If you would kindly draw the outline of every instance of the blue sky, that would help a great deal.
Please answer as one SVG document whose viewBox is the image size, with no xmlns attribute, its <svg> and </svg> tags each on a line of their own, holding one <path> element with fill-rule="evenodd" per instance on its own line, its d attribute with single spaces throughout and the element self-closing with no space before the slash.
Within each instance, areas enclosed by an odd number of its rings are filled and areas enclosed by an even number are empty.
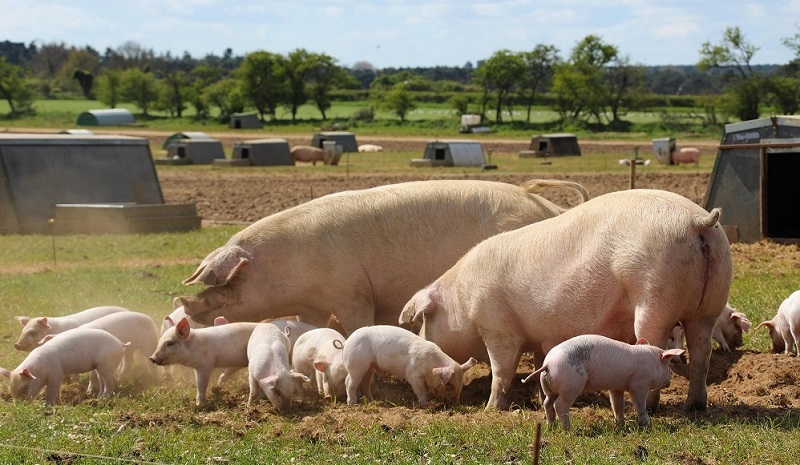
<svg viewBox="0 0 800 465">
<path fill-rule="evenodd" d="M 564 58 L 587 34 L 596 34 L 640 65 L 696 64 L 702 42 L 720 43 L 725 27 L 738 26 L 748 41 L 759 48 L 753 64 L 785 64 L 795 55 L 780 40 L 800 32 L 800 0 L 775 1 L 697 0 L 481 0 L 388 0 L 366 1 L 342 0 L 85 0 L 0 0 L 0 41 L 49 43 L 59 42 L 78 47 L 89 45 L 101 52 L 130 40 L 158 53 L 183 54 L 186 50 L 197 59 L 210 53 L 221 55 L 229 46 L 237 56 L 261 49 L 283 54 L 298 48 L 330 55 L 345 67 L 364 60 L 378 68 L 474 64 L 499 50 L 526 51 L 539 44 L 556 45 Z"/>
</svg>

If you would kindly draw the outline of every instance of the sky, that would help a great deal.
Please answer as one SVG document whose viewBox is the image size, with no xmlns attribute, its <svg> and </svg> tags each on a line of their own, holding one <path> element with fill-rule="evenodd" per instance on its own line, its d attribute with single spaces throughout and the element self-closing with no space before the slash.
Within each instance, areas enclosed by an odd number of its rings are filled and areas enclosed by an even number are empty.
<svg viewBox="0 0 800 465">
<path fill-rule="evenodd" d="M 566 58 L 580 40 L 593 33 L 639 65 L 690 65 L 697 64 L 702 43 L 720 44 L 727 27 L 739 27 L 747 41 L 758 48 L 752 64 L 787 64 L 795 55 L 781 40 L 800 33 L 800 0 L 741 1 L 735 0 L 380 0 L 369 1 L 331 0 L 0 0 L 0 41 L 43 44 L 58 43 L 76 47 L 90 46 L 101 53 L 132 41 L 159 54 L 181 56 L 186 52 L 196 59 L 211 54 L 221 56 L 228 47 L 239 57 L 260 49 L 284 55 L 298 48 L 334 57 L 341 66 L 350 67 L 359 62 L 368 62 L 378 69 L 390 68 L 475 65 L 500 50 L 529 51 L 541 44 L 557 46 L 561 56 Z"/>
</svg>

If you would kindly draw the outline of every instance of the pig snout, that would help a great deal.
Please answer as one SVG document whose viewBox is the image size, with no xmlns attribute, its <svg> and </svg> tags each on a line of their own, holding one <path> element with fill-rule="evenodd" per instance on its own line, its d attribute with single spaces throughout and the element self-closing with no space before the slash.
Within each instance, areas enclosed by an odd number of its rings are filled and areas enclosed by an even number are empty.
<svg viewBox="0 0 800 465">
<path fill-rule="evenodd" d="M 158 357 L 156 353 L 147 358 L 153 363 L 160 366 L 164 364 L 164 360 L 163 357 Z"/>
</svg>

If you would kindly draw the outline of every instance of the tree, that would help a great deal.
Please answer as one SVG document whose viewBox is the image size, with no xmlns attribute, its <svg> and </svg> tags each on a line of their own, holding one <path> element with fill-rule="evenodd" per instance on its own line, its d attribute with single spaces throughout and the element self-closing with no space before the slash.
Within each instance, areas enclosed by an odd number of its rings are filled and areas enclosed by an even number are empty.
<svg viewBox="0 0 800 465">
<path fill-rule="evenodd" d="M 189 103 L 194 107 L 197 119 L 203 120 L 209 117 L 210 111 L 210 103 L 206 89 L 212 84 L 220 79 L 221 72 L 219 69 L 207 64 L 201 64 L 193 69 L 190 74 L 190 79 L 191 83 L 187 99 Z"/>
<path fill-rule="evenodd" d="M 732 69 L 739 79 L 732 79 L 731 85 L 726 93 L 729 110 L 732 114 L 742 120 L 757 119 L 760 115 L 760 106 L 762 87 L 762 78 L 753 68 L 751 64 L 752 59 L 759 48 L 747 41 L 738 27 L 728 27 L 725 31 L 721 42 L 714 46 L 709 41 L 702 43 L 698 68 L 704 72 L 714 68 L 723 69 Z"/>
<path fill-rule="evenodd" d="M 488 95 L 492 90 L 496 96 L 496 123 L 502 123 L 502 110 L 506 99 L 520 82 L 522 78 L 524 70 L 524 63 L 522 57 L 507 50 L 501 50 L 496 52 L 480 66 L 474 73 L 480 76 L 479 81 L 484 88 L 484 95 Z"/>
<path fill-rule="evenodd" d="M 406 89 L 405 84 L 401 82 L 393 86 L 385 95 L 380 104 L 381 107 L 391 111 L 400 118 L 401 122 L 405 122 L 408 113 L 416 109 L 416 105 L 413 100 L 410 92 Z"/>
<path fill-rule="evenodd" d="M 11 117 L 16 116 L 33 113 L 33 91 L 25 80 L 23 68 L 19 66 L 8 64 L 4 58 L 0 56 L 0 97 L 8 103 Z"/>
<path fill-rule="evenodd" d="M 247 55 L 238 69 L 237 74 L 242 80 L 242 91 L 249 101 L 254 105 L 260 116 L 261 120 L 265 121 L 265 115 L 269 115 L 271 119 L 275 121 L 278 106 L 286 102 L 288 98 L 288 89 L 286 81 L 285 64 L 285 59 L 280 55 L 264 51 L 258 51 Z"/>
<path fill-rule="evenodd" d="M 524 69 L 519 88 L 519 92 L 523 100 L 526 104 L 527 113 L 526 118 L 526 122 L 530 123 L 532 105 L 534 105 L 537 95 L 544 92 L 551 85 L 555 67 L 561 60 L 559 56 L 559 51 L 555 46 L 540 44 L 535 47 L 531 52 L 522 52 L 521 55 L 524 65 Z"/>
<path fill-rule="evenodd" d="M 170 115 L 174 115 L 179 118 L 182 117 L 182 113 L 186 108 L 186 102 L 189 91 L 189 84 L 187 75 L 184 71 L 168 72 L 162 80 L 159 102 L 164 110 L 168 111 Z"/>
<path fill-rule="evenodd" d="M 122 89 L 122 72 L 117 70 L 108 69 L 98 78 L 97 91 L 97 99 L 111 108 L 116 108 L 117 104 L 120 102 Z"/>
<path fill-rule="evenodd" d="M 330 96 L 330 92 L 334 87 L 347 81 L 348 76 L 345 70 L 338 65 L 335 59 L 325 54 L 311 54 L 309 57 L 309 76 L 311 82 L 309 88 L 310 94 L 321 114 L 323 120 L 327 119 L 326 112 L 331 106 L 332 102 Z"/>
<path fill-rule="evenodd" d="M 288 87 L 288 95 L 287 104 L 290 110 L 292 122 L 295 122 L 299 107 L 306 103 L 308 99 L 308 91 L 307 82 L 311 73 L 311 56 L 309 52 L 303 49 L 296 49 L 288 54 L 285 61 L 285 71 Z"/>
<path fill-rule="evenodd" d="M 205 89 L 205 93 L 209 102 L 219 109 L 221 121 L 227 120 L 234 113 L 241 112 L 244 110 L 246 98 L 241 85 L 240 81 L 230 78 L 225 78 L 211 85 Z"/>
<path fill-rule="evenodd" d="M 121 96 L 123 100 L 134 103 L 142 112 L 144 116 L 148 116 L 148 111 L 153 104 L 159 97 L 157 80 L 152 75 L 137 68 L 132 68 L 123 72 L 121 76 Z"/>
</svg>

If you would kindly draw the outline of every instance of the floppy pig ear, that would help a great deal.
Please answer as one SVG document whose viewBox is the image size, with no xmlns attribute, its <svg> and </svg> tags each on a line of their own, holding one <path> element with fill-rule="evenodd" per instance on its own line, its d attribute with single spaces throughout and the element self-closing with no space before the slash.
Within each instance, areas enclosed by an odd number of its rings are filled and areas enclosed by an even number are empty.
<svg viewBox="0 0 800 465">
<path fill-rule="evenodd" d="M 4 368 L 0 368 L 0 376 L 10 379 L 10 371 Z"/>
<path fill-rule="evenodd" d="M 305 375 L 302 373 L 291 371 L 290 373 L 293 379 L 295 380 L 299 380 L 305 383 L 310 383 L 310 378 L 309 378 Z"/>
<path fill-rule="evenodd" d="M 220 248 L 210 254 L 201 264 L 192 276 L 182 282 L 187 285 L 196 284 L 203 284 L 209 286 L 215 286 L 224 285 L 231 281 L 245 264 L 249 263 L 246 252 L 241 248 L 233 246 Z"/>
<path fill-rule="evenodd" d="M 439 377 L 443 385 L 447 385 L 452 376 L 454 372 L 453 368 L 447 367 L 439 367 L 432 370 L 435 375 Z"/>
<path fill-rule="evenodd" d="M 36 376 L 33 375 L 28 368 L 24 368 L 21 373 L 21 375 L 27 377 L 31 379 L 36 379 Z"/>
<path fill-rule="evenodd" d="M 662 352 L 661 359 L 661 360 L 665 362 L 669 362 L 670 361 L 672 357 L 676 357 L 679 356 L 684 353 L 684 350 L 680 349 L 670 349 Z"/>
<path fill-rule="evenodd" d="M 739 312 L 735 312 L 731 314 L 730 318 L 734 320 L 738 320 L 744 332 L 748 332 L 751 326 L 751 323 L 744 313 Z"/>
<path fill-rule="evenodd" d="M 258 379 L 259 384 L 263 389 L 268 390 L 273 389 L 276 384 L 278 380 L 278 376 L 276 375 L 272 375 L 259 380 Z"/>
</svg>

